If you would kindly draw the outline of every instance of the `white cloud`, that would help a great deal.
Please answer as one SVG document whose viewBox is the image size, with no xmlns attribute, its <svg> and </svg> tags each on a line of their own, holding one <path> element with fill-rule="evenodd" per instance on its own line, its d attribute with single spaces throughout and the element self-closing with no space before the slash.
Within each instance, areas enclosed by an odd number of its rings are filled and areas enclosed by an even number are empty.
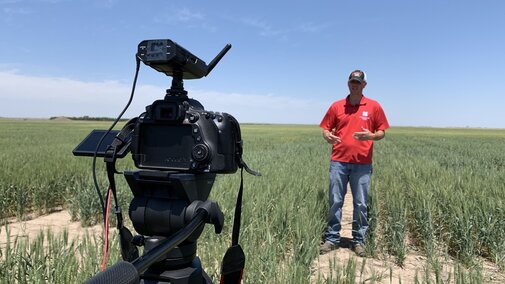
<svg viewBox="0 0 505 284">
<path fill-rule="evenodd" d="M 223 93 L 211 91 L 193 90 L 189 93 L 201 102 L 207 110 L 217 111 L 230 113 L 240 122 L 271 123 L 294 123 L 298 124 L 319 123 L 321 116 L 326 110 L 327 106 L 321 102 L 308 99 L 303 99 L 274 95 L 249 94 L 229 93 Z"/>
<path fill-rule="evenodd" d="M 176 17 L 178 21 L 182 22 L 199 21 L 204 20 L 204 17 L 202 13 L 198 12 L 193 12 L 186 8 L 183 8 L 177 12 Z"/>
<path fill-rule="evenodd" d="M 310 22 L 306 22 L 308 23 L 303 23 L 299 26 L 299 30 L 303 32 L 310 33 L 318 33 L 323 31 L 331 26 L 332 25 L 328 23 L 322 24 L 318 24 Z"/>
<path fill-rule="evenodd" d="M 1 20 L 5 23 L 9 24 L 10 23 L 18 17 L 25 16 L 29 15 L 34 13 L 30 10 L 25 8 L 11 7 L 5 7 L 0 10 Z"/>
<path fill-rule="evenodd" d="M 17 117 L 46 117 L 62 115 L 71 116 L 80 116 L 84 115 L 113 117 L 119 114 L 128 99 L 131 92 L 131 86 L 116 81 L 94 82 L 86 82 L 66 78 L 50 77 L 41 77 L 21 75 L 12 71 L 2 71 L 0 75 L 0 99 L 2 103 L 0 107 L 0 116 Z M 134 101 L 138 98 L 145 101 L 145 97 L 155 98 L 152 94 L 158 94 L 164 90 L 153 86 L 139 86 Z M 143 107 L 131 107 L 135 113 L 143 112 Z M 136 116 L 131 112 L 127 112 L 131 116 Z"/>
<path fill-rule="evenodd" d="M 22 0 L 0 0 L 0 5 L 11 4 L 16 4 L 24 1 Z"/>
<path fill-rule="evenodd" d="M 184 28 L 196 29 L 200 29 L 205 30 L 211 32 L 215 32 L 219 29 L 206 19 L 205 14 L 191 10 L 187 8 L 183 8 L 173 12 L 166 13 L 162 16 L 155 16 L 153 21 L 158 24 L 177 25 L 180 29 L 182 24 Z"/>
<path fill-rule="evenodd" d="M 124 83 L 116 81 L 88 82 L 65 78 L 26 76 L 13 71 L 0 71 L 0 116 L 9 117 L 47 117 L 64 115 L 69 116 L 97 116 L 116 117 L 120 112 L 128 100 L 131 90 L 131 83 Z M 194 98 L 201 102 L 207 110 L 225 112 L 233 115 L 239 122 L 264 123 L 319 123 L 320 117 L 326 110 L 327 104 L 310 99 L 301 99 L 284 96 L 257 94 L 225 93 L 213 91 L 188 89 L 189 97 Z M 164 98 L 165 88 L 151 85 L 138 85 L 131 107 L 124 117 L 132 117 L 140 115 L 145 109 L 145 107 L 155 100 Z"/>
<path fill-rule="evenodd" d="M 197 23 L 201 23 L 206 20 L 205 15 L 200 12 L 193 11 L 186 8 L 182 8 L 182 9 L 165 13 L 162 17 L 158 16 L 154 17 L 154 22 L 158 23 L 167 24 L 171 24 L 171 25 L 184 23 L 185 24 L 190 24 L 194 25 Z"/>
<path fill-rule="evenodd" d="M 275 29 L 270 25 L 266 22 L 258 19 L 246 18 L 241 21 L 246 25 L 254 28 L 258 30 L 260 35 L 262 36 L 269 37 L 285 37 L 289 31 L 277 29 Z"/>
<path fill-rule="evenodd" d="M 300 32 L 307 33 L 319 33 L 332 26 L 330 23 L 321 23 L 305 22 L 301 23 L 297 26 L 289 29 L 279 29 L 274 27 L 267 22 L 266 21 L 254 18 L 245 18 L 241 20 L 243 24 L 258 30 L 258 34 L 265 37 L 275 37 L 285 39 L 292 33 L 296 33 Z"/>
</svg>

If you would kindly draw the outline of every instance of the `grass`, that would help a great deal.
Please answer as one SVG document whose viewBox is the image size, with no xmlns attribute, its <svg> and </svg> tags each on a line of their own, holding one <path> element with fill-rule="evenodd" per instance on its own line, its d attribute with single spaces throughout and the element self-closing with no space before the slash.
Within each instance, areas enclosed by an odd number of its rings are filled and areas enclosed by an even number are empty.
<svg viewBox="0 0 505 284">
<path fill-rule="evenodd" d="M 437 253 L 444 252 L 455 258 L 465 267 L 474 267 L 481 257 L 505 267 L 505 161 L 501 153 L 505 152 L 505 130 L 408 128 L 392 128 L 384 140 L 376 143 L 375 147 L 367 254 L 372 255 L 391 254 L 401 266 L 411 246 L 419 248 L 431 261 L 430 271 L 437 271 Z M 327 190 L 329 147 L 324 141 L 317 126 L 269 125 L 241 125 L 244 144 L 244 159 L 249 166 L 260 171 L 263 177 L 246 176 L 240 242 L 247 256 L 244 283 L 307 283 L 310 273 L 310 264 L 317 255 L 327 209 Z M 0 124 L 0 213 L 0 218 L 15 216 L 22 220 L 28 213 L 46 213 L 56 206 L 68 208 L 74 219 L 88 225 L 101 221 L 99 205 L 91 178 L 91 158 L 74 158 L 70 151 L 93 129 L 106 129 L 110 124 L 99 122 L 22 121 L 1 119 Z M 20 241 L 1 251 L 0 271 L 16 271 L 15 277 L 2 275 L 1 282 L 38 283 L 50 282 L 57 283 L 80 282 L 97 271 L 100 257 L 101 242 L 88 238 L 81 243 L 72 243 L 59 236 L 52 239 L 64 249 L 57 251 L 43 246 Z M 218 202 L 225 215 L 225 227 L 220 235 L 215 235 L 212 226 L 207 226 L 199 240 L 198 253 L 207 272 L 214 280 L 218 279 L 221 259 L 231 240 L 232 217 L 240 180 L 238 174 L 218 176 L 209 198 Z M 334 278 L 322 283 L 344 283 L 360 277 L 360 265 L 350 264 L 339 269 L 335 263 Z M 482 283 L 482 274 L 455 269 L 452 280 L 457 283 Z M 118 193 L 123 211 L 127 210 L 132 195 L 122 177 L 118 176 Z M 107 184 L 102 163 L 98 160 L 98 177 L 103 190 Z M 119 163 L 118 169 L 133 169 L 133 164 L 128 157 Z M 67 258 L 61 254 L 76 253 L 90 257 Z M 117 256 L 117 242 L 112 242 L 111 248 Z M 402 279 L 410 283 L 414 279 Z"/>
<path fill-rule="evenodd" d="M 391 206 L 382 216 L 406 213 L 406 218 L 385 219 L 383 224 L 395 225 L 393 221 L 405 220 L 407 226 L 399 226 L 394 233 L 409 235 L 428 255 L 437 247 L 446 247 L 449 253 L 466 264 L 471 264 L 477 256 L 485 257 L 503 266 L 499 256 L 503 254 L 505 231 L 498 229 L 504 225 L 505 177 L 503 170 L 505 159 L 499 155 L 504 150 L 505 131 L 491 130 L 472 130 L 454 129 L 446 131 L 430 129 L 409 133 L 402 129 L 399 133 L 393 132 L 381 146 L 378 160 L 376 164 L 377 173 L 380 177 L 380 184 L 376 184 L 377 191 L 383 192 L 384 206 Z M 396 246 L 400 253 L 395 253 L 401 260 L 402 244 L 393 238 L 388 246 Z"/>
<path fill-rule="evenodd" d="M 68 232 L 56 235 L 49 231 L 41 231 L 34 240 L 28 240 L 19 236 L 9 240 L 4 248 L 0 250 L 0 283 L 81 283 L 93 275 L 99 268 L 101 261 L 101 241 L 93 236 L 86 235 L 82 238 L 78 240 L 69 239 Z M 119 256 L 117 251 L 112 251 L 110 257 L 112 261 L 117 260 Z"/>
</svg>

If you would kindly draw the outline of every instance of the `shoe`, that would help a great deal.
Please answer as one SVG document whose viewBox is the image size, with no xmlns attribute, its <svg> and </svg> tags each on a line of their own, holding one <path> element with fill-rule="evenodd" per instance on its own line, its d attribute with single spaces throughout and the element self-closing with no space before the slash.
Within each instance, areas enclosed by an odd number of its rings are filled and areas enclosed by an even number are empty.
<svg viewBox="0 0 505 284">
<path fill-rule="evenodd" d="M 365 257 L 366 255 L 365 251 L 365 247 L 364 244 L 359 243 L 354 246 L 354 252 L 355 252 L 357 256 L 361 257 Z"/>
<path fill-rule="evenodd" d="M 339 248 L 339 245 L 337 244 L 332 243 L 328 241 L 325 241 L 320 247 L 320 255 L 325 254 L 333 250 L 335 250 Z"/>
</svg>

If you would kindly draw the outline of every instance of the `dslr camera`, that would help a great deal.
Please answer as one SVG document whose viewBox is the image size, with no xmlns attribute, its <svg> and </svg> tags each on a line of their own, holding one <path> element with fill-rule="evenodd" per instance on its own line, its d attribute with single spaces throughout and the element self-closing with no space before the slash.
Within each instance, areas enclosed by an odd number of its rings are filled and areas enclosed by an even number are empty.
<svg viewBox="0 0 505 284">
<path fill-rule="evenodd" d="M 157 100 L 152 105 L 148 106 L 145 113 L 140 116 L 134 128 L 131 147 L 132 157 L 136 167 L 143 169 L 164 170 L 173 170 L 187 172 L 232 173 L 237 170 L 242 147 L 239 124 L 231 114 L 206 111 L 200 103 L 192 99 L 170 96 L 162 100 Z"/>
</svg>

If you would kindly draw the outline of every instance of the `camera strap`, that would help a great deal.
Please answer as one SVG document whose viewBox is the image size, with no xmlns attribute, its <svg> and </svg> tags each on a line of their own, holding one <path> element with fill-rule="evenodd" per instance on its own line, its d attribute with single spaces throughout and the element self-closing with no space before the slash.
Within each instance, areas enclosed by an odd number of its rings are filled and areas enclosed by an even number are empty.
<svg viewBox="0 0 505 284">
<path fill-rule="evenodd" d="M 254 176 L 261 176 L 261 173 L 257 171 L 250 168 L 242 159 L 241 157 L 240 160 L 240 167 L 241 169 L 245 169 L 247 173 L 248 173 Z"/>
<path fill-rule="evenodd" d="M 221 270 L 221 275 L 220 284 L 240 284 L 242 279 L 245 265 L 245 255 L 241 247 L 238 242 L 240 230 L 241 216 L 242 203 L 243 187 L 243 172 L 244 168 L 242 166 L 240 171 L 241 177 L 239 192 L 237 198 L 235 211 L 234 216 L 234 220 L 232 232 L 232 243 L 226 252 L 223 258 Z"/>
<path fill-rule="evenodd" d="M 131 261 L 135 259 L 139 256 L 138 249 L 132 244 L 133 234 L 124 226 L 122 214 L 117 198 L 116 193 L 115 174 L 119 173 L 116 169 L 115 164 L 117 159 L 116 154 L 124 147 L 129 147 L 129 139 L 131 138 L 131 134 L 135 126 L 136 118 L 129 121 L 116 136 L 114 140 L 108 148 L 104 156 L 104 160 L 106 163 L 107 175 L 109 182 L 110 190 L 113 195 L 115 203 L 115 212 L 117 220 L 117 227 L 120 239 L 121 254 L 124 261 Z"/>
</svg>

